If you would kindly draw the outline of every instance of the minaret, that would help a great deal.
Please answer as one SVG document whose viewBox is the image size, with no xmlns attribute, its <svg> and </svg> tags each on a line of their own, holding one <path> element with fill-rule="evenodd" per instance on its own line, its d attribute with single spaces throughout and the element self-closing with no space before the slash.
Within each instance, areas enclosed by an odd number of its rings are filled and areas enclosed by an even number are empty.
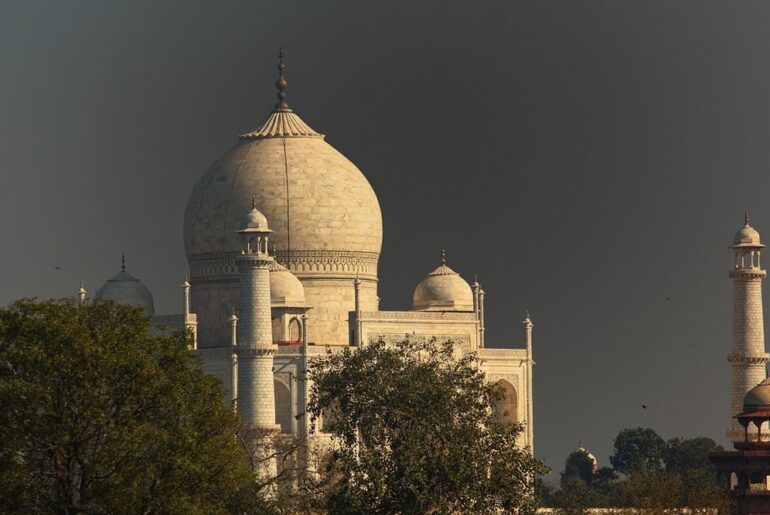
<svg viewBox="0 0 770 515">
<path fill-rule="evenodd" d="M 197 350 L 197 317 L 190 312 L 190 283 L 186 274 L 182 284 L 183 296 L 183 321 L 185 329 L 190 338 L 190 346 L 191 350 Z"/>
<path fill-rule="evenodd" d="M 238 319 L 235 312 L 235 306 L 233 306 L 231 316 L 228 318 L 231 326 L 231 348 L 230 346 L 231 354 L 231 384 L 230 386 L 231 400 L 235 406 L 237 400 L 238 394 L 237 382 L 238 374 L 237 376 L 238 363 L 236 351 L 237 343 L 237 325 Z"/>
<path fill-rule="evenodd" d="M 533 359 L 532 342 L 532 330 L 534 326 L 531 320 L 529 312 L 525 310 L 525 317 L 522 323 L 525 329 L 525 338 L 527 361 L 527 421 L 526 426 L 527 438 L 527 442 L 530 448 L 530 452 L 534 453 L 533 430 L 534 423 L 533 416 L 533 388 L 532 371 L 534 363 Z"/>
<path fill-rule="evenodd" d="M 733 282 L 734 292 L 732 330 L 732 351 L 728 358 L 732 371 L 732 380 L 731 403 L 729 415 L 731 421 L 727 435 L 732 441 L 742 441 L 744 437 L 744 430 L 733 417 L 742 411 L 744 395 L 766 378 L 766 366 L 768 355 L 765 350 L 762 296 L 762 282 L 767 272 L 760 267 L 760 251 L 763 247 L 758 232 L 749 225 L 748 213 L 746 213 L 744 224 L 735 235 L 734 243 L 731 247 L 735 253 L 735 264 L 729 275 Z"/>
<path fill-rule="evenodd" d="M 237 345 L 235 349 L 238 365 L 238 406 L 244 430 L 255 430 L 257 434 L 268 435 L 276 430 L 273 366 L 276 347 L 273 343 L 271 320 L 271 305 L 269 272 L 272 259 L 268 252 L 268 236 L 272 231 L 268 228 L 267 219 L 257 210 L 253 197 L 251 210 L 247 215 L 239 233 L 242 239 L 242 252 L 236 258 L 239 274 L 239 315 L 237 323 Z M 275 460 L 266 460 L 265 470 L 257 472 L 275 475 Z M 264 446 L 264 441 L 257 444 Z"/>
<path fill-rule="evenodd" d="M 360 302 L 361 288 L 361 281 L 357 275 L 354 282 L 354 300 L 355 324 L 355 335 L 353 345 L 360 347 L 362 342 L 361 306 Z"/>
<path fill-rule="evenodd" d="M 80 286 L 78 290 L 78 299 L 80 304 L 82 304 L 85 302 L 87 290 L 84 287 L 84 283 L 81 279 L 80 284 Z"/>
</svg>

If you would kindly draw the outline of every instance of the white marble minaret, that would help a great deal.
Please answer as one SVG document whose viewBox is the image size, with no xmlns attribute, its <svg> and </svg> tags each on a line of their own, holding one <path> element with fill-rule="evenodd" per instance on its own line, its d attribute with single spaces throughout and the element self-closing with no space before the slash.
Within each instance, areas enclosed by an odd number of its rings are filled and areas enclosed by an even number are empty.
<svg viewBox="0 0 770 515">
<path fill-rule="evenodd" d="M 769 357 L 765 350 L 762 296 L 762 282 L 767 274 L 760 266 L 760 252 L 763 247 L 758 232 L 749 225 L 748 214 L 746 214 L 744 224 L 735 235 L 734 243 L 731 247 L 735 253 L 735 264 L 729 275 L 733 282 L 734 292 L 732 334 L 732 351 L 728 358 L 732 371 L 731 403 L 729 416 L 731 421 L 727 435 L 732 441 L 743 440 L 744 430 L 733 417 L 742 411 L 744 395 L 766 378 L 766 365 Z"/>
<path fill-rule="evenodd" d="M 253 199 L 251 209 L 238 232 L 242 239 L 242 252 L 236 258 L 239 275 L 239 313 L 237 325 L 237 344 L 235 348 L 238 365 L 237 389 L 238 393 L 238 406 L 242 422 L 246 429 L 254 429 L 266 435 L 276 430 L 274 382 L 273 374 L 274 354 L 276 350 L 272 336 L 270 282 L 269 276 L 272 259 L 268 253 L 268 236 L 272 231 L 268 228 L 267 219 L 257 210 Z M 268 474 L 275 471 L 275 461 L 266 466 Z"/>
</svg>

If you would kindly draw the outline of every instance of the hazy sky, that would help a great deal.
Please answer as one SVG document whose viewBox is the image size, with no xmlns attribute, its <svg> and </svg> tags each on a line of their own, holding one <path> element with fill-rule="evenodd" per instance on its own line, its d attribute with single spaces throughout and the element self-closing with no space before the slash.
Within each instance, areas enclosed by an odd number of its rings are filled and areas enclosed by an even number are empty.
<svg viewBox="0 0 770 515">
<path fill-rule="evenodd" d="M 384 244 L 379 272 L 382 309 L 408 309 L 415 284 L 437 265 L 441 247 L 447 248 L 450 265 L 468 279 L 477 271 L 486 291 L 489 346 L 521 345 L 521 313 L 529 308 L 535 321 L 535 452 L 557 471 L 580 440 L 606 464 L 613 438 L 622 427 L 651 426 L 665 437 L 707 435 L 723 443 L 728 420 L 731 283 L 726 274 L 733 260 L 727 247 L 748 208 L 754 225 L 770 239 L 770 143 L 770 2 L 761 1 L 406 1 L 76 2 L 2 1 L 0 13 L 0 304 L 22 296 L 73 295 L 82 277 L 90 293 L 119 270 L 121 250 L 126 250 L 129 270 L 153 290 L 159 313 L 180 311 L 179 284 L 187 268 L 182 245 L 183 210 L 189 193 L 208 165 L 235 143 L 238 134 L 258 126 L 274 105 L 275 50 L 284 45 L 291 107 L 363 170 L 379 197 L 384 219 Z"/>
</svg>

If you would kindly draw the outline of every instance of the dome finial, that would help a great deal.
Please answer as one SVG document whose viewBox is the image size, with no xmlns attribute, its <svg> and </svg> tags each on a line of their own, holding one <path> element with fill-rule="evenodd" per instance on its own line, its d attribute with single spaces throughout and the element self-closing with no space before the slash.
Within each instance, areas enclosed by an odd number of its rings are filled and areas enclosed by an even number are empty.
<svg viewBox="0 0 770 515">
<path fill-rule="evenodd" d="M 749 214 L 747 209 L 744 214 L 744 224 L 745 226 L 749 226 Z"/>
<path fill-rule="evenodd" d="M 256 210 L 256 195 L 254 194 L 252 194 L 251 203 L 251 208 L 252 210 Z"/>
<path fill-rule="evenodd" d="M 447 263 L 446 257 L 446 253 L 445 249 L 442 249 L 441 253 L 441 257 L 440 264 L 442 265 L 446 265 Z"/>
<path fill-rule="evenodd" d="M 286 100 L 286 94 L 285 92 L 288 82 L 284 74 L 285 65 L 283 62 L 284 53 L 282 51 L 282 47 L 279 47 L 279 51 L 277 55 L 279 62 L 277 68 L 279 72 L 279 76 L 275 84 L 278 91 L 277 96 L 279 102 L 275 105 L 275 109 L 289 109 L 289 106 Z"/>
<path fill-rule="evenodd" d="M 122 254 L 122 258 L 121 271 L 125 271 L 126 268 L 125 263 L 125 253 L 123 250 Z"/>
</svg>

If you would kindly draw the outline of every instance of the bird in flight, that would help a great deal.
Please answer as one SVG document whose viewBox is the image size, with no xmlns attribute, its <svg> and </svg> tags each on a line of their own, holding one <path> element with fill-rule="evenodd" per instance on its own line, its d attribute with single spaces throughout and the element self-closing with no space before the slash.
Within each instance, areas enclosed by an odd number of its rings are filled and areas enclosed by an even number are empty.
<svg viewBox="0 0 770 515">
<path fill-rule="evenodd" d="M 666 298 L 665 301 L 667 302 L 672 298 L 670 296 Z"/>
<path fill-rule="evenodd" d="M 53 268 L 59 271 L 63 270 L 62 269 L 61 267 L 57 266 L 53 266 Z"/>
<path fill-rule="evenodd" d="M 647 405 L 643 404 L 642 403 L 641 407 L 646 410 L 647 409 Z"/>
</svg>

